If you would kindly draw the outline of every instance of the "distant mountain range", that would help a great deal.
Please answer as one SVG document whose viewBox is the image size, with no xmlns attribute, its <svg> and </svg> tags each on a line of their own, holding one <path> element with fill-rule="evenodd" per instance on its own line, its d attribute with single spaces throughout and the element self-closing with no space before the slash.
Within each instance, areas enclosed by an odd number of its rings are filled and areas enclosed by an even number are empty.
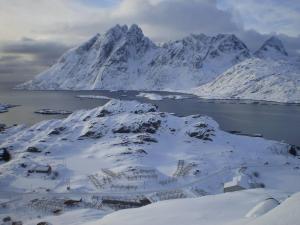
<svg viewBox="0 0 300 225">
<path fill-rule="evenodd" d="M 300 62 L 289 57 L 281 41 L 275 37 L 268 39 L 256 52 L 252 53 L 245 44 L 234 35 L 230 34 L 219 34 L 215 36 L 198 35 L 192 34 L 180 40 L 169 42 L 161 45 L 157 45 L 144 35 L 141 29 L 136 24 L 130 27 L 117 25 L 102 35 L 98 34 L 83 44 L 66 52 L 55 64 L 32 80 L 18 86 L 18 88 L 40 90 L 94 90 L 98 89 L 113 90 L 156 90 L 177 91 L 193 93 L 206 98 L 236 98 L 277 101 L 282 102 L 300 102 Z"/>
</svg>

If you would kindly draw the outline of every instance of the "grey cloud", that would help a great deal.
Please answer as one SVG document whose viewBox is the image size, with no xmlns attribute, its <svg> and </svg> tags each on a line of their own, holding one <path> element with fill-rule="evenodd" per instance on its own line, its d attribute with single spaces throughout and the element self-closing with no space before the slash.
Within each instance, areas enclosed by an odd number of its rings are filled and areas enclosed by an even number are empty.
<svg viewBox="0 0 300 225">
<path fill-rule="evenodd" d="M 0 80 L 11 80 L 24 81 L 27 79 L 31 78 L 35 75 L 48 67 L 52 64 L 58 59 L 60 55 L 64 53 L 69 47 L 59 43 L 51 42 L 38 41 L 28 38 L 24 38 L 20 41 L 16 42 L 11 42 L 1 43 L 0 48 L 0 52 L 2 56 L 0 56 Z"/>
<path fill-rule="evenodd" d="M 3 43 L 1 48 L 0 46 L 0 51 L 2 54 L 21 55 L 26 55 L 34 57 L 35 59 L 44 65 L 47 65 L 55 60 L 69 48 L 69 47 L 59 43 L 52 42 L 36 41 L 32 39 L 27 38 L 23 38 L 20 42 L 15 42 Z"/>
</svg>

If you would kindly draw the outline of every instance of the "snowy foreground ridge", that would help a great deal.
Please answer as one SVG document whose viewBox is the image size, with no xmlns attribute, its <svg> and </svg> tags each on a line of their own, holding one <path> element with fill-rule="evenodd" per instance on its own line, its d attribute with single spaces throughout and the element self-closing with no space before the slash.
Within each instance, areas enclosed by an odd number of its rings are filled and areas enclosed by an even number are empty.
<svg viewBox="0 0 300 225">
<path fill-rule="evenodd" d="M 234 35 L 222 34 L 214 36 L 198 35 L 192 34 L 180 40 L 172 41 L 159 46 L 146 37 L 138 26 L 134 24 L 130 27 L 117 25 L 102 35 L 98 34 L 85 43 L 68 51 L 51 67 L 27 83 L 19 85 L 18 88 L 47 90 L 69 89 L 74 90 L 93 90 L 97 89 L 116 90 L 153 90 L 178 91 L 192 93 L 208 98 L 240 98 L 289 102 L 300 102 L 300 93 L 299 84 L 300 76 L 299 62 L 289 57 L 281 41 L 274 37 L 266 41 L 258 51 L 251 53 L 245 44 Z M 263 71 L 260 70 L 263 65 Z"/>
<path fill-rule="evenodd" d="M 270 210 L 277 210 L 284 215 L 289 207 L 299 200 L 298 196 L 287 198 L 292 194 L 300 191 L 299 149 L 284 143 L 252 137 L 235 135 L 220 130 L 217 123 L 209 117 L 196 115 L 185 117 L 179 117 L 159 111 L 155 105 L 128 101 L 111 100 L 106 105 L 90 110 L 76 111 L 65 119 L 44 121 L 31 127 L 17 126 L 2 128 L 0 132 L 0 215 L 10 216 L 12 220 L 20 220 L 29 224 L 36 224 L 41 221 L 47 221 L 56 224 L 82 224 L 95 222 L 95 224 L 118 224 L 118 217 L 125 224 L 152 224 L 153 217 L 157 218 L 156 224 L 175 224 L 185 218 L 191 220 L 186 224 L 196 224 L 196 220 L 201 219 L 202 224 L 230 224 L 235 221 L 264 221 L 262 218 L 277 219 L 264 212 Z M 231 183 L 241 189 L 252 189 L 231 193 L 219 194 Z M 226 209 L 223 214 L 216 217 L 212 213 L 217 211 L 222 204 Z M 112 213 L 119 209 L 138 207 L 149 204 L 151 205 L 138 209 L 128 210 Z M 203 209 L 211 202 L 213 211 Z M 162 200 L 188 198 L 183 200 L 161 202 Z M 182 210 L 182 218 L 175 219 L 179 215 Z M 212 221 L 204 223 L 206 218 Z M 283 205 L 277 206 L 281 201 Z"/>
</svg>

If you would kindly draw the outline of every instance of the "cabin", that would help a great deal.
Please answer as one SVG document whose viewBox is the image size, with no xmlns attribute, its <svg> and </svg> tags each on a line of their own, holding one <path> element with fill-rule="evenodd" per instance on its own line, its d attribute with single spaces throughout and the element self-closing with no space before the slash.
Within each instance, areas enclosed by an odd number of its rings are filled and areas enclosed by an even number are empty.
<svg viewBox="0 0 300 225">
<path fill-rule="evenodd" d="M 51 174 L 52 170 L 51 166 L 49 165 L 40 165 L 35 167 L 32 169 L 28 170 L 29 173 L 40 173 Z"/>
<path fill-rule="evenodd" d="M 247 176 L 243 175 L 239 175 L 234 177 L 233 177 L 232 181 L 226 182 L 224 185 L 224 193 L 227 192 L 231 192 L 243 190 L 248 189 L 250 186 L 249 182 L 249 178 Z"/>
</svg>

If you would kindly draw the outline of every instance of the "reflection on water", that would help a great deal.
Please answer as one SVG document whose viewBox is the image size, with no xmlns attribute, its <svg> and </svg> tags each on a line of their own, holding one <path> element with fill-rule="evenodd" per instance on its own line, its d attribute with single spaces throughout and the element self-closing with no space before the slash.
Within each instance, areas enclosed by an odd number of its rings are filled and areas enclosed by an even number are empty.
<svg viewBox="0 0 300 225">
<path fill-rule="evenodd" d="M 247 133 L 259 133 L 264 135 L 264 137 L 277 140 L 284 140 L 289 143 L 300 145 L 300 134 L 299 130 L 300 118 L 300 105 L 260 104 L 244 104 L 240 101 L 208 101 L 202 100 L 194 96 L 190 98 L 181 100 L 165 99 L 161 101 L 153 101 L 140 97 L 135 96 L 140 92 L 132 91 L 125 92 L 121 91 L 117 92 L 103 91 L 33 91 L 11 90 L 12 85 L 0 85 L 0 102 L 21 105 L 21 106 L 12 109 L 7 113 L 0 114 L 0 123 L 5 123 L 9 125 L 24 123 L 30 125 L 46 119 L 59 118 L 66 117 L 61 115 L 43 115 L 32 113 L 35 111 L 44 108 L 75 111 L 81 109 L 90 109 L 104 104 L 109 100 L 97 99 L 84 99 L 76 98 L 77 95 L 101 95 L 126 100 L 137 100 L 143 102 L 151 102 L 157 104 L 161 111 L 172 112 L 180 116 L 199 114 L 207 115 L 213 117 L 220 125 L 223 130 L 238 130 Z M 160 94 L 165 95 L 170 94 L 161 92 Z"/>
</svg>

